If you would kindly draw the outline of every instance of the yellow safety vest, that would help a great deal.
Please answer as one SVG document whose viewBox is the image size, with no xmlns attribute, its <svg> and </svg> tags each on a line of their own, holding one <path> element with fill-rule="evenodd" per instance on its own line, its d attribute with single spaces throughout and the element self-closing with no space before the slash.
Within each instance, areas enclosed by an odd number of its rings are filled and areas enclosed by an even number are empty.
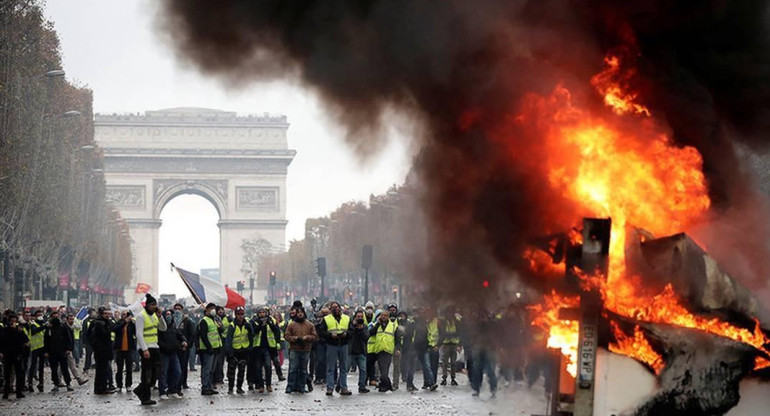
<svg viewBox="0 0 770 416">
<path fill-rule="evenodd" d="M 280 329 L 280 327 L 276 319 L 272 317 L 270 319 L 274 325 L 278 326 L 279 330 L 277 335 L 273 333 L 275 340 L 276 346 L 273 348 L 275 348 L 280 345 L 280 344 L 283 339 L 282 333 Z"/>
<path fill-rule="evenodd" d="M 437 344 L 439 338 L 438 323 L 437 319 L 435 318 L 429 322 L 427 326 L 428 336 L 428 343 L 429 347 L 435 347 Z"/>
<path fill-rule="evenodd" d="M 234 323 L 233 326 L 234 328 L 232 344 L 233 349 L 238 350 L 245 349 L 249 347 L 248 330 L 246 325 L 249 325 L 246 323 L 240 326 Z"/>
<path fill-rule="evenodd" d="M 149 344 L 153 343 L 157 344 L 158 340 L 158 328 L 159 322 L 158 317 L 154 314 L 150 315 L 143 309 L 141 313 L 144 319 L 143 337 L 145 344 Z M 112 333 L 114 338 L 114 331 L 113 333 Z"/>
<path fill-rule="evenodd" d="M 276 348 L 276 339 L 275 335 L 268 332 L 267 335 L 268 347 L 272 349 Z M 255 331 L 253 343 L 253 347 L 260 347 L 262 338 L 261 334 Z M 272 330 L 269 324 L 266 324 L 264 330 L 267 331 L 272 331 Z"/>
<path fill-rule="evenodd" d="M 30 351 L 36 351 L 44 346 L 44 331 L 41 331 L 36 334 L 32 335 L 30 330 Z M 40 328 L 41 325 L 34 321 L 33 320 L 32 325 L 36 328 Z"/>
<path fill-rule="evenodd" d="M 459 344 L 459 336 L 457 332 L 456 320 L 446 320 L 445 329 L 445 335 L 443 341 L 444 344 L 456 345 Z"/>
<path fill-rule="evenodd" d="M 111 341 L 114 343 L 116 337 L 116 333 L 113 331 L 110 332 Z M 116 323 L 113 321 L 109 321 L 111 325 L 114 325 Z"/>
<path fill-rule="evenodd" d="M 81 329 L 78 329 L 73 327 L 74 340 L 80 340 L 81 333 Z"/>
<path fill-rule="evenodd" d="M 221 338 L 219 332 L 218 327 L 212 318 L 206 315 L 203 319 L 207 326 L 207 333 L 206 335 L 208 340 L 211 345 L 212 349 L 220 348 L 222 344 Z M 202 340 L 202 335 L 199 341 L 199 350 L 206 350 L 206 347 Z"/>
<path fill-rule="evenodd" d="M 396 322 L 389 321 L 384 329 L 381 325 L 378 329 L 375 337 L 374 349 L 373 353 L 385 352 L 393 354 L 395 349 L 395 335 L 398 325 Z"/>
<path fill-rule="evenodd" d="M 348 315 L 342 314 L 339 323 L 331 313 L 324 318 L 328 331 L 332 334 L 339 334 L 349 330 L 350 318 Z"/>
</svg>

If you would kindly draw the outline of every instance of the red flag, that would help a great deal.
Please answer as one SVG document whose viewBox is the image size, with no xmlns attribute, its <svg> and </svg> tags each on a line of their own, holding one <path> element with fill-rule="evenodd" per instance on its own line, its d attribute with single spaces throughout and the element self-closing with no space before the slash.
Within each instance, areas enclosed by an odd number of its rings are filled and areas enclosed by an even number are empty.
<svg viewBox="0 0 770 416">
<path fill-rule="evenodd" d="M 145 293 L 149 293 L 151 289 L 151 285 L 150 285 L 146 283 L 141 283 L 141 282 L 137 284 L 135 291 L 136 294 Z"/>
</svg>

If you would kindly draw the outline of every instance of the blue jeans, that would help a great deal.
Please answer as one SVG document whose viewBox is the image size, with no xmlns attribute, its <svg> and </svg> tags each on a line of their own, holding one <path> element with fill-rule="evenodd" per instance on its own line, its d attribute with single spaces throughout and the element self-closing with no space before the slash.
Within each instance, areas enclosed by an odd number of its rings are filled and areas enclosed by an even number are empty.
<svg viewBox="0 0 770 416">
<path fill-rule="evenodd" d="M 213 390 L 213 376 L 215 356 L 213 353 L 206 351 L 200 353 L 201 367 L 201 382 L 203 391 Z"/>
<path fill-rule="evenodd" d="M 477 352 L 474 358 L 474 364 L 471 371 L 470 379 L 472 389 L 479 392 L 483 381 L 483 373 L 487 374 L 491 392 L 495 392 L 497 389 L 497 378 L 495 372 L 496 363 L 493 353 L 481 350 Z"/>
<path fill-rule="evenodd" d="M 188 347 L 189 353 L 189 370 L 195 370 L 196 354 L 196 347 L 194 344 Z M 186 366 L 186 363 L 179 363 L 181 364 L 185 364 Z"/>
<path fill-rule="evenodd" d="M 424 383 L 425 386 L 430 386 L 434 385 L 436 380 L 431 368 L 430 361 L 430 353 L 428 350 L 423 352 L 417 352 L 417 356 L 420 363 L 422 367 Z"/>
<path fill-rule="evenodd" d="M 335 371 L 339 364 L 339 384 L 341 389 L 346 390 L 348 389 L 347 382 L 347 365 L 348 347 L 347 345 L 337 346 L 326 344 L 326 380 L 327 390 L 333 390 L 335 386 Z"/>
<path fill-rule="evenodd" d="M 172 394 L 181 392 L 180 384 L 181 374 L 181 369 L 177 353 L 169 353 L 161 352 L 161 370 L 158 382 L 159 394 Z"/>
<path fill-rule="evenodd" d="M 355 363 L 358 369 L 358 385 L 359 389 L 365 389 L 367 386 L 367 375 L 366 366 L 367 358 L 366 354 L 351 354 L 351 361 Z"/>
<path fill-rule="evenodd" d="M 306 392 L 306 389 L 305 385 L 308 377 L 307 374 L 310 351 L 301 351 L 289 350 L 289 366 L 288 383 L 286 388 L 286 392 Z"/>
</svg>

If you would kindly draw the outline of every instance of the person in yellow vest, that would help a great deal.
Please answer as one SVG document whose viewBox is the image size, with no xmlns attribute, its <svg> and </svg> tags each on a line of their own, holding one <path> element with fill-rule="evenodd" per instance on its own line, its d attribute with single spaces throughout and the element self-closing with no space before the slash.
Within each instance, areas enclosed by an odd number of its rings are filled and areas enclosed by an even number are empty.
<svg viewBox="0 0 770 416">
<path fill-rule="evenodd" d="M 278 334 L 280 330 L 272 320 L 266 307 L 258 308 L 257 316 L 251 321 L 254 332 L 254 336 L 251 355 L 252 361 L 252 376 L 248 383 L 254 384 L 258 392 L 263 393 L 266 389 L 268 393 L 273 391 L 272 384 L 272 369 L 271 350 L 276 349 L 276 341 L 279 337 Z"/>
<path fill-rule="evenodd" d="M 451 386 L 457 386 L 455 370 L 455 364 L 460 347 L 460 340 L 459 329 L 461 325 L 459 314 L 456 314 L 454 308 L 447 308 L 445 315 L 439 322 L 439 345 L 441 345 L 441 352 L 442 360 L 441 364 L 442 370 L 442 381 L 440 384 L 443 386 L 447 385 L 447 373 L 451 374 Z"/>
<path fill-rule="evenodd" d="M 226 358 L 226 351 L 223 347 L 216 356 L 214 374 L 214 387 L 216 390 L 217 386 L 224 383 L 224 365 Z M 216 311 L 218 320 L 220 321 L 222 328 L 221 336 L 223 345 L 230 325 L 230 321 L 226 314 L 225 308 L 217 305 Z"/>
<path fill-rule="evenodd" d="M 428 333 L 428 350 L 430 367 L 435 379 L 438 379 L 439 355 L 439 346 L 440 348 L 439 337 L 440 337 L 438 320 L 435 309 L 431 308 L 426 308 L 426 318 Z"/>
<path fill-rule="evenodd" d="M 281 351 L 283 343 L 282 320 L 279 312 L 275 311 L 271 317 L 271 321 L 278 329 L 277 333 L 274 334 L 275 340 L 275 346 L 270 349 L 271 360 L 279 381 L 283 381 L 287 379 L 282 374 L 282 367 L 283 357 Z"/>
<path fill-rule="evenodd" d="M 235 318 L 229 327 L 226 339 L 228 368 L 227 366 L 228 393 L 233 395 L 233 390 L 236 384 L 236 367 L 237 369 L 237 394 L 244 394 L 243 386 L 245 371 L 248 361 L 253 340 L 253 330 L 251 325 L 245 318 L 245 308 L 239 305 L 235 310 Z"/>
<path fill-rule="evenodd" d="M 139 350 L 141 358 L 141 372 L 140 383 L 133 391 L 141 401 L 141 405 L 151 405 L 156 403 L 151 397 L 152 387 L 157 381 L 161 371 L 161 358 L 158 340 L 158 331 L 166 331 L 166 321 L 162 319 L 158 310 L 156 299 L 148 293 L 145 299 L 145 306 L 135 319 L 137 349 Z"/>
<path fill-rule="evenodd" d="M 348 362 L 348 345 L 350 337 L 349 332 L 351 328 L 351 320 L 349 316 L 342 314 L 341 304 L 333 300 L 329 305 L 331 313 L 325 316 L 320 325 L 319 336 L 323 337 L 326 341 L 326 396 L 332 396 L 336 382 L 335 371 L 339 369 L 339 378 L 340 394 L 346 396 L 352 394 L 348 388 L 347 384 Z"/>
<path fill-rule="evenodd" d="M 39 392 L 42 392 L 44 387 L 43 376 L 45 360 L 44 339 L 44 332 L 47 325 L 43 316 L 43 311 L 39 309 L 34 312 L 34 319 L 31 323 L 29 328 L 30 348 L 30 364 L 28 369 L 27 384 L 28 382 L 27 391 L 33 391 L 32 384 L 34 378 L 38 379 L 37 387 Z"/>
<path fill-rule="evenodd" d="M 215 303 L 208 303 L 205 308 L 205 315 L 200 321 L 198 329 L 198 341 L 199 339 L 198 351 L 201 363 L 201 375 L 202 395 L 211 395 L 218 394 L 213 385 L 214 375 L 214 365 L 217 355 L 222 347 L 222 337 L 223 327 L 221 322 L 217 320 L 216 307 Z"/>
<path fill-rule="evenodd" d="M 388 311 L 383 311 L 378 315 L 376 323 L 370 328 L 369 339 L 374 339 L 374 343 L 373 352 L 376 354 L 378 367 L 380 372 L 380 378 L 378 388 L 380 392 L 386 392 L 392 390 L 392 385 L 389 375 L 390 365 L 394 355 L 400 355 L 401 351 L 396 346 L 400 343 L 396 338 L 398 325 L 396 321 L 391 321 Z"/>
</svg>

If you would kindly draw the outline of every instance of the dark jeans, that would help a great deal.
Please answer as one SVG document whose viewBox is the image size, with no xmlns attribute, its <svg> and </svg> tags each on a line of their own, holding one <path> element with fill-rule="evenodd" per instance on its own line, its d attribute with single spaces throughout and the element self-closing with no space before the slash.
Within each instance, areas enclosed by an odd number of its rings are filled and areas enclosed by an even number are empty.
<svg viewBox="0 0 770 416">
<path fill-rule="evenodd" d="M 70 386 L 71 382 L 71 379 L 68 366 L 67 357 L 66 355 L 49 355 L 49 363 L 51 370 L 51 375 L 54 387 L 58 386 L 60 381 L 59 374 L 59 370 L 61 370 L 62 375 L 67 386 Z"/>
<path fill-rule="evenodd" d="M 92 362 L 93 350 L 90 345 L 91 344 L 85 344 L 85 358 L 84 371 L 88 371 L 92 366 Z"/>
<path fill-rule="evenodd" d="M 249 380 L 249 384 L 254 384 L 257 388 L 261 388 L 272 385 L 272 363 L 269 348 L 253 348 L 250 355 L 250 366 L 251 370 Z"/>
<path fill-rule="evenodd" d="M 366 354 L 352 354 L 351 359 L 352 363 L 358 367 L 358 385 L 359 389 L 365 389 L 367 386 L 367 379 L 366 362 L 367 358 Z"/>
<path fill-rule="evenodd" d="M 271 360 L 274 368 L 275 369 L 275 373 L 279 379 L 283 378 L 283 377 L 280 360 L 279 355 L 279 350 L 277 349 L 270 349 Z"/>
<path fill-rule="evenodd" d="M 36 350 L 31 352 L 30 357 L 30 363 L 28 371 L 28 385 L 32 386 L 33 377 L 36 371 L 38 372 L 37 379 L 38 377 L 38 385 L 43 387 L 43 376 L 45 360 L 44 355 L 44 348 L 40 348 Z"/>
<path fill-rule="evenodd" d="M 376 365 L 377 361 L 376 354 L 372 353 L 367 353 L 366 358 L 367 356 L 366 367 L 366 371 L 369 381 L 377 381 L 376 372 Z"/>
<path fill-rule="evenodd" d="M 387 391 L 392 389 L 391 378 L 390 380 L 389 373 L 390 366 L 393 356 L 393 355 L 384 351 L 377 354 L 377 363 L 380 371 L 380 375 L 379 386 L 380 391 Z"/>
<path fill-rule="evenodd" d="M 100 393 L 105 391 L 108 389 L 109 379 L 108 367 L 110 361 L 108 356 L 102 356 L 98 354 L 94 354 L 95 367 L 94 386 L 94 393 Z"/>
<path fill-rule="evenodd" d="M 125 378 L 125 387 L 129 389 L 132 385 L 133 355 L 133 351 L 129 350 L 127 351 L 115 351 L 115 360 L 117 368 L 117 372 L 115 375 L 115 382 L 117 387 L 120 388 L 124 387 L 123 381 Z M 122 376 L 125 371 L 125 377 Z"/>
<path fill-rule="evenodd" d="M 214 378 L 214 384 L 220 384 L 224 382 L 224 366 L 226 355 L 224 348 L 221 348 L 219 352 L 216 355 L 215 361 Z"/>
<path fill-rule="evenodd" d="M 312 351 L 314 354 L 314 359 L 311 363 L 312 370 L 314 370 L 314 376 L 315 380 L 325 381 L 326 377 L 326 343 L 317 343 L 312 346 Z"/>
<path fill-rule="evenodd" d="M 327 390 L 333 390 L 336 384 L 340 385 L 341 389 L 346 390 L 348 389 L 347 382 L 347 375 L 348 371 L 347 366 L 348 345 L 338 346 L 330 345 L 326 344 L 326 384 Z M 339 364 L 339 383 L 336 383 L 335 373 Z"/>
<path fill-rule="evenodd" d="M 176 352 L 169 353 L 161 352 L 161 366 L 160 375 L 158 379 L 158 389 L 160 394 L 172 394 L 181 392 L 181 387 L 180 383 L 181 371 L 179 360 Z"/>
<path fill-rule="evenodd" d="M 307 372 L 310 353 L 309 351 L 301 351 L 289 350 L 289 368 L 288 381 L 286 389 L 287 392 L 306 392 L 306 387 L 305 385 L 308 377 Z"/>
<path fill-rule="evenodd" d="M 208 391 L 213 390 L 213 378 L 214 362 L 216 357 L 214 353 L 209 351 L 201 351 L 200 355 L 201 365 L 201 377 L 202 391 Z"/>
<path fill-rule="evenodd" d="M 23 368 L 23 362 L 21 358 L 12 358 L 8 356 L 4 356 L 2 361 L 3 363 L 3 374 L 5 382 L 4 389 L 4 394 L 10 394 L 11 386 L 12 374 L 15 374 L 15 390 L 17 394 L 23 394 L 25 376 Z"/>
<path fill-rule="evenodd" d="M 431 386 L 437 383 L 436 382 L 435 373 L 433 373 L 430 364 L 430 350 L 423 352 L 417 352 L 417 357 L 421 365 L 423 373 L 423 386 Z"/>
<path fill-rule="evenodd" d="M 233 390 L 236 380 L 236 369 L 237 371 L 237 388 L 242 389 L 244 378 L 244 374 L 248 363 L 250 352 L 248 349 L 242 349 L 238 350 L 234 350 L 233 356 L 227 358 L 228 365 L 227 370 L 228 385 L 230 390 Z"/>
<path fill-rule="evenodd" d="M 402 371 L 404 380 L 408 387 L 414 387 L 414 381 L 415 365 L 416 359 L 414 351 L 410 350 L 407 350 L 402 353 L 401 362 Z"/>
<path fill-rule="evenodd" d="M 177 352 L 178 360 L 179 360 L 181 373 L 180 380 L 180 387 L 186 387 L 187 385 L 188 372 L 190 351 L 191 350 L 187 349 L 183 350 Z"/>
<path fill-rule="evenodd" d="M 439 361 L 439 348 L 428 348 L 429 357 L 429 361 L 431 372 L 434 377 L 434 382 L 438 379 Z"/>
<path fill-rule="evenodd" d="M 151 396 L 151 389 L 158 379 L 161 372 L 161 359 L 160 350 L 157 348 L 152 348 L 148 350 L 149 352 L 149 358 L 145 358 L 142 354 L 141 363 L 141 375 L 140 384 L 133 391 L 142 402 L 150 400 Z"/>
<path fill-rule="evenodd" d="M 474 364 L 470 379 L 472 389 L 479 392 L 483 381 L 483 374 L 486 372 L 491 392 L 495 392 L 497 389 L 497 378 L 495 372 L 495 362 L 494 353 L 481 350 L 476 353 L 474 357 Z"/>
</svg>

